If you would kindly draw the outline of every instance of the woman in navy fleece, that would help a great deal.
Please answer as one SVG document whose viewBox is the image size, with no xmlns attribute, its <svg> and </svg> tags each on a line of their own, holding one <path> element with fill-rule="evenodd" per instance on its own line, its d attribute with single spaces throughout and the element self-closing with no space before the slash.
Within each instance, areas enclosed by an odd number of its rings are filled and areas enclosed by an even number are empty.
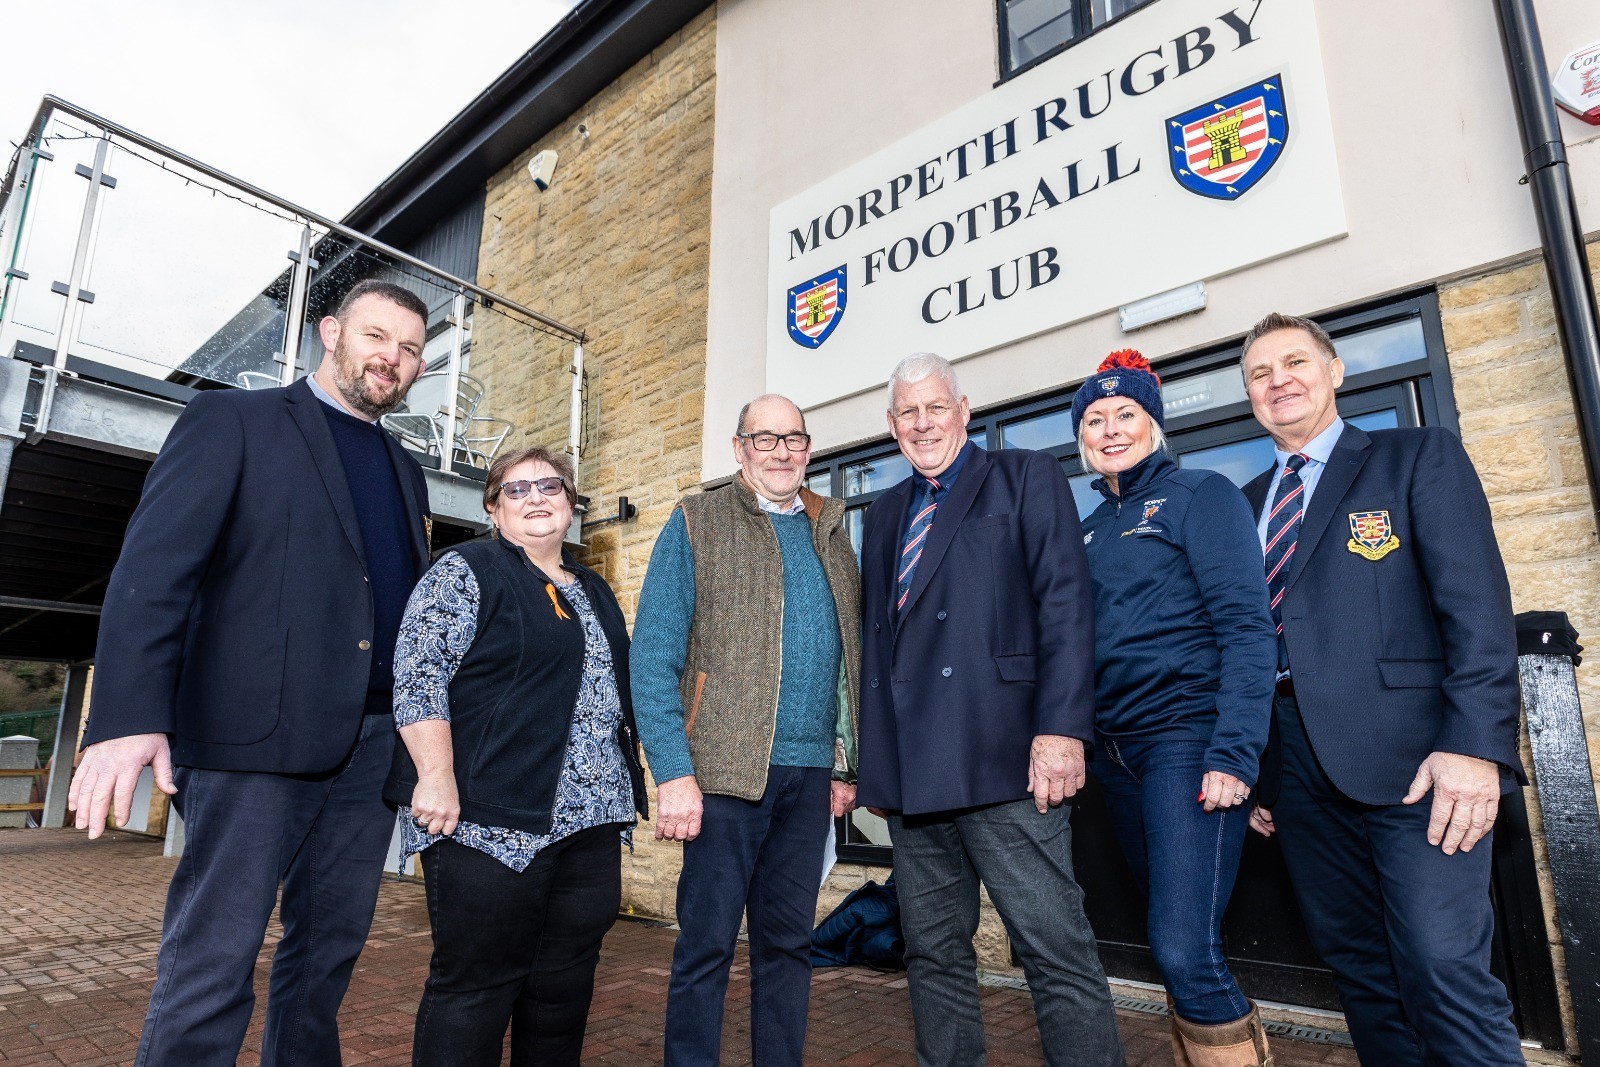
<svg viewBox="0 0 1600 1067">
<path fill-rule="evenodd" d="M 1072 405 L 1074 425 L 1085 466 L 1101 476 L 1093 485 L 1106 499 L 1082 525 L 1095 598 L 1096 740 L 1093 768 L 1104 789 L 1115 833 L 1147 897 L 1149 942 L 1173 1004 L 1173 1054 L 1178 1065 L 1268 1063 L 1266 1041 L 1256 1008 L 1241 992 L 1224 959 L 1219 925 L 1234 884 L 1248 820 L 1249 799 L 1268 734 L 1276 664 L 1276 637 L 1268 606 L 1260 545 L 1247 501 L 1240 490 L 1218 473 L 1180 469 L 1165 451 L 1159 379 L 1137 352 L 1114 352 L 1079 390 Z"/>
</svg>

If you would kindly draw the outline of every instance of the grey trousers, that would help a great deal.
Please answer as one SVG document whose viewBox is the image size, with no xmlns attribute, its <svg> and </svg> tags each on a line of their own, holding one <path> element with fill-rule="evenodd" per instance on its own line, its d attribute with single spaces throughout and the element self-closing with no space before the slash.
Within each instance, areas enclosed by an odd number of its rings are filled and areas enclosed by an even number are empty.
<svg viewBox="0 0 1600 1067">
<path fill-rule="evenodd" d="M 987 890 L 1017 951 L 1032 994 L 1046 1064 L 1055 1067 L 1123 1067 L 1125 1062 L 1110 995 L 1071 863 L 1070 804 L 1040 814 L 1028 799 L 958 813 L 889 818 L 919 1064 L 923 1067 L 976 1067 L 987 1062 L 972 941 L 978 927 L 980 879 Z"/>
</svg>

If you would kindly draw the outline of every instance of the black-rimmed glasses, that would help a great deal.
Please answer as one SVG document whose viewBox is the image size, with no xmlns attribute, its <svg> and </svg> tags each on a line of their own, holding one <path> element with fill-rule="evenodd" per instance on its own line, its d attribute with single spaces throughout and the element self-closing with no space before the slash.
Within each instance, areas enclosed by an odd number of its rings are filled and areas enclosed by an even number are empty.
<svg viewBox="0 0 1600 1067">
<path fill-rule="evenodd" d="M 763 452 L 774 451 L 780 439 L 791 452 L 799 452 L 807 450 L 811 442 L 811 435 L 804 433 L 777 434 L 772 432 L 759 431 L 748 433 L 738 433 L 738 437 L 749 442 L 755 450 Z"/>
</svg>

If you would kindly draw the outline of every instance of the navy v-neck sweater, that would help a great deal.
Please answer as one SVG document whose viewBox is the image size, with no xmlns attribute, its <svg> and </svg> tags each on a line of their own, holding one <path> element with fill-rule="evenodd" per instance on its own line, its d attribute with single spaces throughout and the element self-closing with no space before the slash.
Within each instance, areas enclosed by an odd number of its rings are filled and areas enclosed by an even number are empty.
<svg viewBox="0 0 1600 1067">
<path fill-rule="evenodd" d="M 320 402 L 339 454 L 356 511 L 373 599 L 375 620 L 367 706 L 367 714 L 392 714 L 393 663 L 396 640 L 407 600 L 418 578 L 410 537 L 408 518 L 398 476 L 384 439 L 385 431 L 376 423 L 370 423 Z"/>
</svg>

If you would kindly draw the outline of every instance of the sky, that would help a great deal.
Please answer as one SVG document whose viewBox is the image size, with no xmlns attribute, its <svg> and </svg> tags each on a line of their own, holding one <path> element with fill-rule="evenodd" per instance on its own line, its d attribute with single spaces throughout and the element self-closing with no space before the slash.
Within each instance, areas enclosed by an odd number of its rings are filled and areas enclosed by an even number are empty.
<svg viewBox="0 0 1600 1067">
<path fill-rule="evenodd" d="M 235 0 L 0 0 L 7 46 L 0 68 L 0 171 L 32 124 L 44 94 L 53 94 L 323 217 L 341 219 L 576 5 L 574 0 L 279 0 L 248 4 Z M 161 378 L 221 330 L 287 268 L 286 255 L 299 245 L 299 224 L 222 197 L 161 169 L 153 153 L 134 159 L 117 149 L 106 167 L 119 184 L 102 194 L 86 288 L 97 297 L 82 307 L 73 353 Z M 87 184 L 72 175 L 75 164 L 91 162 L 94 141 L 50 139 L 54 160 L 40 165 L 28 193 L 18 263 L 29 275 L 10 284 L 0 351 L 10 351 L 15 339 L 53 347 L 64 306 L 50 284 L 69 278 Z"/>
<path fill-rule="evenodd" d="M 3 0 L 6 55 L 0 66 L 0 138 L 7 156 L 30 124 L 43 94 L 54 94 L 322 215 L 341 218 L 571 9 L 576 0 L 272 0 L 256 3 L 221 0 Z"/>
</svg>

